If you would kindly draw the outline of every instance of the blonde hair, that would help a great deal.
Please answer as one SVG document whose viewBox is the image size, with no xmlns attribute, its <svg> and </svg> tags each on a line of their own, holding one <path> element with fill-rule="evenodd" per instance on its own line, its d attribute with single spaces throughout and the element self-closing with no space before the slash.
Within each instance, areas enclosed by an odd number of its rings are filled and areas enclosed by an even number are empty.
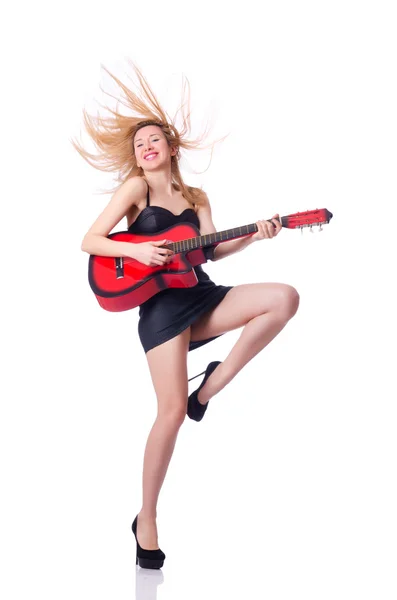
<svg viewBox="0 0 397 600">
<path fill-rule="evenodd" d="M 226 136 L 206 146 L 200 145 L 208 133 L 208 128 L 195 140 L 186 139 L 186 135 L 190 133 L 191 128 L 190 115 L 190 92 L 189 83 L 186 78 L 182 90 L 181 104 L 173 119 L 164 111 L 140 69 L 131 60 L 127 60 L 139 78 L 141 96 L 135 93 L 125 85 L 105 67 L 101 66 L 117 84 L 123 93 L 119 99 L 106 92 L 136 114 L 123 116 L 118 110 L 107 107 L 102 107 L 110 112 L 110 116 L 91 116 L 83 108 L 83 118 L 85 129 L 98 151 L 97 155 L 90 153 L 75 139 L 70 140 L 73 146 L 90 165 L 102 171 L 116 172 L 118 185 L 110 191 L 115 191 L 128 179 L 135 176 L 144 177 L 143 169 L 137 165 L 133 141 L 136 133 L 140 128 L 149 125 L 155 125 L 161 128 L 169 146 L 178 146 L 177 154 L 171 157 L 171 169 L 172 183 L 175 189 L 182 192 L 183 196 L 192 204 L 200 204 L 203 192 L 199 188 L 188 186 L 184 183 L 179 169 L 180 147 L 189 150 L 211 148 L 211 159 L 213 151 L 213 147 L 217 141 L 222 141 Z M 181 132 L 176 129 L 175 122 L 179 112 L 181 113 L 182 123 Z"/>
</svg>

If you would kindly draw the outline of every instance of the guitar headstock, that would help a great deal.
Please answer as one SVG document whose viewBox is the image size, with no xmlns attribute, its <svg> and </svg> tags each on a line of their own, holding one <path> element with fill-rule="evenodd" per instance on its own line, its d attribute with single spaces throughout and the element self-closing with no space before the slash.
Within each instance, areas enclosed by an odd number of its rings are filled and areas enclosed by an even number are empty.
<svg viewBox="0 0 397 600">
<path fill-rule="evenodd" d="M 333 216 L 331 212 L 324 208 L 325 209 L 319 209 L 302 212 L 298 212 L 281 218 L 281 222 L 283 227 L 294 229 L 308 227 L 319 226 L 321 231 L 323 224 L 328 224 Z"/>
</svg>

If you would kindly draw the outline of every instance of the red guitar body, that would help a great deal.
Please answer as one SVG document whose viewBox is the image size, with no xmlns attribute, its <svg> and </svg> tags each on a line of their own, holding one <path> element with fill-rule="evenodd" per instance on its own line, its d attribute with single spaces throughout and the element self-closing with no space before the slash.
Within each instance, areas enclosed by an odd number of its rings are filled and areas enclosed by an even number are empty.
<svg viewBox="0 0 397 600">
<path fill-rule="evenodd" d="M 116 258 L 90 255 L 89 274 L 89 282 L 102 308 L 115 312 L 131 309 L 143 303 L 159 291 L 169 288 L 183 288 L 192 287 L 197 284 L 198 280 L 193 267 L 206 262 L 203 248 L 198 248 L 193 250 L 174 254 L 171 262 L 163 266 L 150 267 L 132 258 Z M 196 237 L 201 234 L 193 224 L 184 223 L 173 226 L 154 235 L 134 234 L 126 232 L 111 233 L 108 237 L 114 241 L 119 241 L 136 243 L 166 239 L 173 242 Z"/>
</svg>

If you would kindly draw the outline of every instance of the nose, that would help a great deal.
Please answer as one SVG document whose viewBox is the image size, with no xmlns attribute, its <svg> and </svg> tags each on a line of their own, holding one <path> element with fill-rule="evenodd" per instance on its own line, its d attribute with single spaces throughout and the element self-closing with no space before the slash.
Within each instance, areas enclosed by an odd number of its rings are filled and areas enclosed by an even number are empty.
<svg viewBox="0 0 397 600">
<path fill-rule="evenodd" d="M 145 152 L 146 152 L 153 147 L 152 146 L 150 139 L 149 141 L 148 139 L 144 145 L 144 148 Z"/>
</svg>

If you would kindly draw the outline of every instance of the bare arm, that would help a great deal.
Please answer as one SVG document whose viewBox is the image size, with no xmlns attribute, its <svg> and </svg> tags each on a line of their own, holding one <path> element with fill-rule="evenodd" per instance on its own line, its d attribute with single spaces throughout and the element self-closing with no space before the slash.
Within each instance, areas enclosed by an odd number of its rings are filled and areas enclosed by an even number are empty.
<svg viewBox="0 0 397 600">
<path fill-rule="evenodd" d="M 212 260 L 215 261 L 240 251 L 244 248 L 253 243 L 252 236 L 248 234 L 247 236 L 231 241 L 222 242 L 216 245 L 214 252 L 214 256 Z M 203 193 L 203 201 L 199 206 L 197 213 L 200 223 L 200 231 L 201 235 L 205 235 L 213 233 L 217 231 L 213 222 L 210 204 L 207 195 Z"/>
<path fill-rule="evenodd" d="M 138 203 L 140 199 L 146 195 L 147 185 L 143 179 L 139 177 L 133 177 L 125 182 L 114 194 L 109 203 L 93 224 L 85 235 L 81 247 L 82 251 L 98 256 L 125 257 L 132 256 L 134 243 L 129 242 L 118 242 L 107 238 L 110 232 L 126 215 L 131 206 Z"/>
</svg>

